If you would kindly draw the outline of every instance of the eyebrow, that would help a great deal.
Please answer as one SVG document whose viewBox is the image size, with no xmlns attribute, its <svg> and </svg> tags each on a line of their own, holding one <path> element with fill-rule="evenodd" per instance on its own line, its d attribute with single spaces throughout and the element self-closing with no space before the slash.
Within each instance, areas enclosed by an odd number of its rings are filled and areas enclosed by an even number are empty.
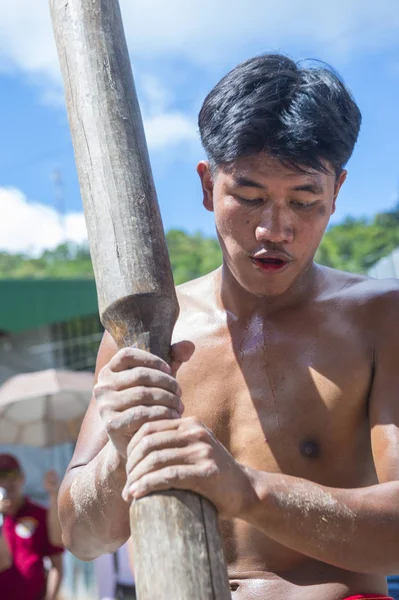
<svg viewBox="0 0 399 600">
<path fill-rule="evenodd" d="M 317 183 L 309 183 L 307 184 L 300 185 L 292 188 L 291 187 L 292 191 L 307 192 L 315 195 L 319 195 L 323 194 L 324 190 L 323 186 Z"/>
<path fill-rule="evenodd" d="M 323 194 L 324 190 L 323 186 L 318 183 L 306 183 L 292 188 L 291 187 L 291 191 L 306 192 L 316 195 L 320 195 Z M 267 186 L 265 186 L 255 181 L 244 176 L 234 176 L 233 178 L 236 185 L 240 187 L 250 187 L 265 190 L 267 190 Z"/>
<path fill-rule="evenodd" d="M 258 183 L 257 182 L 243 176 L 233 176 L 234 182 L 237 186 L 242 187 L 253 187 L 259 189 L 266 189 L 264 186 Z"/>
</svg>

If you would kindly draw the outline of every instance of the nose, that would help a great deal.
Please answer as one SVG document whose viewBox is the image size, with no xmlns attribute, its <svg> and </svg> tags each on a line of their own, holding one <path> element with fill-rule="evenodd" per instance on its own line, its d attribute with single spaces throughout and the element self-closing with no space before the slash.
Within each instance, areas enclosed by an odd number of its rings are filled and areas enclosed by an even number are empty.
<svg viewBox="0 0 399 600">
<path fill-rule="evenodd" d="M 258 242 L 267 242 L 276 244 L 280 243 L 291 243 L 294 238 L 294 230 L 288 215 L 286 215 L 284 210 L 276 206 L 269 206 L 265 207 L 262 213 L 261 220 L 257 225 L 255 234 Z"/>
</svg>

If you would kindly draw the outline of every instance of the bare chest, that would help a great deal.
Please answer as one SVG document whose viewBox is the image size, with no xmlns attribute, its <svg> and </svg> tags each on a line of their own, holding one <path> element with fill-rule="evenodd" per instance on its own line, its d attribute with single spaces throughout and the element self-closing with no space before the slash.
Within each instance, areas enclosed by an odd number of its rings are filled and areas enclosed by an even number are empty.
<svg viewBox="0 0 399 600">
<path fill-rule="evenodd" d="M 268 330 L 259 322 L 236 334 L 231 330 L 220 329 L 212 336 L 196 340 L 196 351 L 192 360 L 179 373 L 187 415 L 196 415 L 211 429 L 239 462 L 258 469 L 285 473 L 311 479 L 327 485 L 342 487 L 368 482 L 373 478 L 367 410 L 367 400 L 371 373 L 369 357 L 356 338 L 340 327 L 331 329 L 319 326 L 308 331 Z"/>
</svg>

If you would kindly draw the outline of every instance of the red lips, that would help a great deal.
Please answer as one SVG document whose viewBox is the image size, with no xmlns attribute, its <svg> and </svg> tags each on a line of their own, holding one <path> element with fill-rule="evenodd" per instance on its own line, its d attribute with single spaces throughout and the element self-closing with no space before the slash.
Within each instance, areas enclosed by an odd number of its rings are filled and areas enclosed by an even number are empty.
<svg viewBox="0 0 399 600">
<path fill-rule="evenodd" d="M 273 257 L 252 258 L 254 264 L 264 271 L 273 272 L 278 271 L 288 264 L 288 261 L 281 258 Z"/>
</svg>

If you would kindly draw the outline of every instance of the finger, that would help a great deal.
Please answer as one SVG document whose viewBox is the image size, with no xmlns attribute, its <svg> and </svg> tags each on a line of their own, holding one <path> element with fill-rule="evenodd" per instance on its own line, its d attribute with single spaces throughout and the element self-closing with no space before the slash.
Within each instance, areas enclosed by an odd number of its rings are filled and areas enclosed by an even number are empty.
<svg viewBox="0 0 399 600">
<path fill-rule="evenodd" d="M 179 465 L 177 466 L 169 466 L 154 472 L 148 473 L 127 488 L 123 493 L 126 501 L 136 499 L 136 500 L 153 492 L 174 489 L 188 489 L 196 492 L 196 487 L 195 482 L 199 476 L 202 476 L 202 468 L 196 465 Z"/>
<path fill-rule="evenodd" d="M 99 383 L 97 387 L 104 385 L 106 390 L 112 387 L 113 390 L 118 391 L 138 386 L 155 387 L 163 389 L 177 395 L 181 395 L 181 390 L 179 385 L 174 377 L 159 370 L 141 366 L 118 372 L 115 372 L 110 369 L 103 372 L 99 379 Z"/>
<path fill-rule="evenodd" d="M 183 465 L 192 465 L 197 464 L 199 454 L 196 449 L 191 446 L 186 446 L 179 448 L 168 448 L 152 452 L 146 456 L 129 472 L 127 474 L 126 488 L 128 488 L 143 477 L 153 472 L 169 467 Z"/>
<path fill-rule="evenodd" d="M 180 367 L 184 362 L 188 362 L 192 356 L 195 350 L 195 345 L 190 341 L 185 340 L 172 345 L 171 350 L 171 371 L 174 376 Z"/>
<path fill-rule="evenodd" d="M 169 392 L 158 388 L 140 387 L 135 387 L 111 395 L 101 400 L 101 396 L 96 396 L 99 400 L 99 404 L 100 414 L 105 415 L 109 410 L 118 413 L 140 406 L 164 406 L 173 409 L 182 414 L 185 409 L 179 397 Z"/>
<path fill-rule="evenodd" d="M 134 443 L 130 442 L 128 448 L 128 457 L 126 465 L 126 470 L 129 474 L 135 467 L 139 463 L 147 456 L 151 453 L 166 449 L 173 448 L 175 449 L 187 446 L 188 442 L 187 437 L 178 432 L 178 425 L 176 421 L 174 421 L 175 428 L 171 428 L 146 436 L 141 435 L 140 441 Z M 141 430 L 140 431 L 133 437 L 140 436 Z"/>
<path fill-rule="evenodd" d="M 143 439 L 148 436 L 149 437 L 155 434 L 160 432 L 164 433 L 171 432 L 173 436 L 173 431 L 178 430 L 180 427 L 183 420 L 180 418 L 177 423 L 175 420 L 171 421 L 169 420 L 145 423 L 135 434 L 131 440 L 128 447 L 128 454 L 133 452 L 136 446 L 138 446 Z"/>
<path fill-rule="evenodd" d="M 159 370 L 169 374 L 171 373 L 171 369 L 167 363 L 157 356 L 137 348 L 127 347 L 118 351 L 113 357 L 108 364 L 109 368 L 114 372 L 118 372 L 140 366 L 146 367 Z"/>
<path fill-rule="evenodd" d="M 107 419 L 107 431 L 110 436 L 119 433 L 122 435 L 132 435 L 146 423 L 150 421 L 169 420 L 173 420 L 180 419 L 180 414 L 173 409 L 167 408 L 163 406 L 138 406 L 120 413 L 114 413 L 111 417 Z"/>
<path fill-rule="evenodd" d="M 176 430 L 181 430 L 187 440 L 191 442 L 199 441 L 206 442 L 209 440 L 209 436 L 213 437 L 209 429 L 195 417 L 182 417 L 176 422 L 172 422 L 168 420 L 156 422 L 157 423 L 146 423 L 139 429 L 131 440 L 128 447 L 128 453 L 131 453 L 144 437 L 148 436 L 148 437 L 159 432 L 164 432 Z"/>
</svg>

